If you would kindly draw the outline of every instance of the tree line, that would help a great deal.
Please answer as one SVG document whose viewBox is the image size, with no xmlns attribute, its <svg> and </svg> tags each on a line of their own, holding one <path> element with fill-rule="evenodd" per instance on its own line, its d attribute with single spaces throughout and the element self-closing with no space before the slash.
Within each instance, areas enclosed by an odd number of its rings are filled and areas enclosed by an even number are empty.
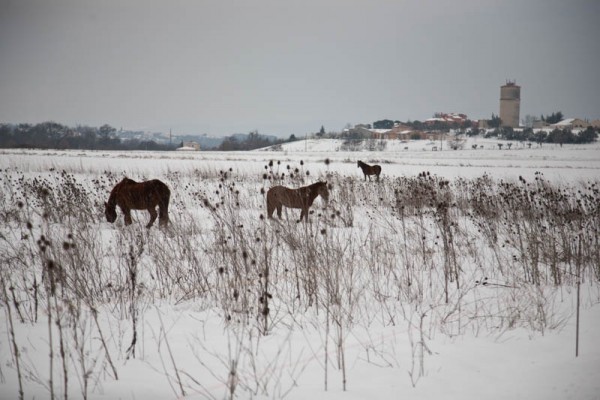
<svg viewBox="0 0 600 400">
<path fill-rule="evenodd" d="M 82 126 L 70 127 L 54 122 L 43 122 L 36 124 L 0 124 L 0 148 L 7 148 L 67 149 L 114 150 L 173 150 L 176 146 L 158 143 L 152 140 L 129 139 L 125 140 L 118 137 L 116 129 L 107 124 L 98 127 Z"/>
<path fill-rule="evenodd" d="M 573 143 L 591 143 L 597 140 L 598 136 L 598 130 L 592 127 L 590 127 L 576 133 L 569 129 L 560 129 L 556 128 L 551 131 L 535 130 L 529 127 L 519 130 L 515 130 L 510 127 L 501 127 L 487 132 L 484 137 L 495 137 L 506 140 L 525 141 L 540 143 L 572 144 Z M 470 136 L 481 133 L 477 130 L 475 131 L 467 131 L 466 133 Z"/>
<path fill-rule="evenodd" d="M 82 126 L 70 127 L 54 122 L 44 122 L 37 124 L 10 124 L 0 123 L 0 148 L 72 149 L 103 150 L 156 150 L 163 151 L 174 150 L 179 147 L 178 143 L 174 145 L 159 143 L 153 140 L 142 140 L 133 138 L 125 139 L 120 138 L 116 129 L 107 124 L 98 127 Z M 486 137 L 496 137 L 509 140 L 564 144 L 571 143 L 589 143 L 595 141 L 598 136 L 598 130 L 590 127 L 585 130 L 575 133 L 568 129 L 555 129 L 549 132 L 526 128 L 518 131 L 508 127 L 499 127 L 485 133 Z M 235 135 L 226 137 L 220 145 L 213 150 L 228 151 L 240 151 L 261 148 L 299 140 L 293 134 L 287 139 L 274 140 L 270 137 L 262 135 L 255 130 L 246 135 Z M 459 133 L 463 133 L 469 136 L 480 134 L 484 132 L 474 127 L 468 128 L 466 126 L 456 127 Z M 326 133 L 323 126 L 316 137 L 344 137 L 343 134 Z M 418 121 L 403 123 L 415 129 L 426 128 Z M 385 120 L 384 125 L 394 124 L 395 121 Z M 553 113 L 549 119 L 553 120 L 560 116 Z M 435 130 L 435 127 L 427 126 L 428 130 Z M 380 120 L 373 125 L 381 126 Z"/>
<path fill-rule="evenodd" d="M 255 130 L 245 135 L 239 135 L 227 136 L 221 144 L 215 149 L 222 151 L 240 151 L 257 149 L 275 145 L 279 145 L 283 143 L 296 141 L 298 140 L 293 133 L 287 140 L 280 139 L 274 140 L 270 137 L 259 134 L 257 130 Z"/>
<path fill-rule="evenodd" d="M 172 144 L 159 143 L 153 140 L 142 140 L 134 138 L 120 138 L 118 130 L 107 124 L 98 127 L 84 126 L 71 127 L 58 123 L 49 121 L 36 124 L 29 124 L 25 123 L 15 124 L 0 123 L 0 148 L 68 149 L 95 150 L 150 150 L 169 151 L 183 146 L 183 142 L 178 141 Z M 262 135 L 255 130 L 248 134 L 227 136 L 220 145 L 209 150 L 233 151 L 238 150 L 250 150 L 298 140 L 293 134 L 286 140 L 274 140 L 270 137 Z"/>
</svg>

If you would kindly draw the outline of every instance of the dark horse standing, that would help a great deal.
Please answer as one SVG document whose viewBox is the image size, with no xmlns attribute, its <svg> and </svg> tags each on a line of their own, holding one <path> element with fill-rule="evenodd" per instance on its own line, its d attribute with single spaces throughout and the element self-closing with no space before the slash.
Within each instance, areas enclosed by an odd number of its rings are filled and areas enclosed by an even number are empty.
<svg viewBox="0 0 600 400">
<path fill-rule="evenodd" d="M 373 165 L 373 166 L 367 164 L 359 160 L 357 163 L 358 167 L 360 167 L 361 168 L 364 175 L 365 180 L 366 180 L 368 176 L 370 181 L 370 175 L 376 175 L 377 180 L 379 180 L 379 178 L 381 171 L 381 166 L 377 165 Z"/>
<path fill-rule="evenodd" d="M 137 182 L 128 178 L 125 178 L 112 189 L 107 203 L 105 201 L 105 215 L 108 222 L 112 223 L 117 219 L 116 207 L 118 204 L 124 215 L 125 225 L 130 225 L 132 222 L 130 211 L 133 209 L 138 210 L 147 210 L 150 214 L 150 220 L 146 227 L 150 228 L 159 216 L 159 222 L 161 226 L 166 226 L 169 220 L 168 215 L 168 209 L 170 197 L 170 191 L 166 184 L 157 179 L 143 182 Z M 156 211 L 156 206 L 159 206 L 159 214 Z"/>
<path fill-rule="evenodd" d="M 273 213 L 277 208 L 277 215 L 281 220 L 282 211 L 282 207 L 297 208 L 301 209 L 300 220 L 304 218 L 308 222 L 308 210 L 318 195 L 328 201 L 329 197 L 327 182 L 318 182 L 311 185 L 296 189 L 292 189 L 282 186 L 275 186 L 269 189 L 267 193 L 267 213 L 269 218 L 272 218 Z"/>
</svg>

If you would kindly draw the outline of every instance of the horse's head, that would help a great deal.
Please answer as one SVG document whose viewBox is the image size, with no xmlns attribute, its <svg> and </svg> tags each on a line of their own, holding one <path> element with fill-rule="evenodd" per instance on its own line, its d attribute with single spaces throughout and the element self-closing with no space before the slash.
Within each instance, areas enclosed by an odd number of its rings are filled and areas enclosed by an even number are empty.
<svg viewBox="0 0 600 400">
<path fill-rule="evenodd" d="M 330 200 L 329 199 L 329 193 L 328 186 L 327 182 L 319 182 L 319 183 L 317 186 L 317 193 L 326 201 Z"/>
<path fill-rule="evenodd" d="M 361 166 L 361 162 L 359 159 L 357 162 L 357 167 L 360 168 Z"/>
<path fill-rule="evenodd" d="M 106 218 L 109 223 L 114 223 L 117 217 L 116 208 L 115 206 L 111 206 L 107 203 L 106 202 L 104 203 L 105 207 L 105 214 Z"/>
</svg>

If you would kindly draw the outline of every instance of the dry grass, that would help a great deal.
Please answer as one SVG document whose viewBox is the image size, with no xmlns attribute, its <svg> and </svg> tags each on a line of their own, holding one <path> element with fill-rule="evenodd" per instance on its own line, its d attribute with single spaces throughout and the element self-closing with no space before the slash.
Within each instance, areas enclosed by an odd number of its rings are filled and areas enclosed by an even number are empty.
<svg viewBox="0 0 600 400">
<path fill-rule="evenodd" d="M 301 163 L 297 165 L 265 165 L 265 174 L 240 180 L 230 171 L 194 170 L 188 173 L 174 172 L 160 178 L 172 188 L 171 225 L 165 230 L 144 228 L 146 213 L 134 214 L 134 225 L 125 228 L 120 218 L 115 226 L 103 222 L 102 205 L 119 177 L 107 172 L 97 174 L 57 171 L 35 176 L 12 170 L 2 171 L 0 186 L 0 272 L 2 305 L 11 324 L 33 324 L 47 319 L 54 368 L 50 376 L 42 376 L 15 350 L 26 345 L 13 335 L 12 365 L 22 378 L 44 382 L 51 397 L 79 392 L 87 398 L 90 381 L 119 377 L 113 360 L 137 356 L 137 324 L 153 304 L 193 302 L 196 308 L 217 313 L 231 333 L 232 355 L 212 355 L 226 366 L 230 398 L 240 389 L 262 393 L 285 392 L 278 381 L 240 375 L 239 354 L 245 351 L 251 361 L 257 337 L 311 326 L 322 332 L 322 347 L 335 346 L 335 360 L 323 359 L 326 386 L 328 365 L 340 370 L 344 389 L 347 385 L 344 341 L 353 330 L 404 323 L 408 324 L 414 364 L 409 374 L 414 385 L 423 375 L 428 338 L 434 331 L 456 336 L 468 330 L 477 333 L 524 327 L 540 332 L 560 326 L 564 318 L 555 308 L 556 291 L 573 288 L 582 280 L 597 285 L 600 278 L 600 182 L 554 186 L 538 174 L 534 182 L 499 182 L 485 175 L 476 179 L 448 181 L 429 174 L 370 182 L 331 173 L 324 177 L 313 177 Z M 298 210 L 285 210 L 283 221 L 265 219 L 265 191 L 273 183 L 295 186 L 321 178 L 331 183 L 331 200 L 325 210 L 319 200 L 311 208 L 310 223 L 296 223 Z M 185 392 L 185 386 L 200 387 L 196 376 L 178 368 L 169 347 L 170 363 L 178 396 Z M 86 383 L 74 386 L 68 378 Z M 165 331 L 158 336 L 168 344 Z"/>
</svg>

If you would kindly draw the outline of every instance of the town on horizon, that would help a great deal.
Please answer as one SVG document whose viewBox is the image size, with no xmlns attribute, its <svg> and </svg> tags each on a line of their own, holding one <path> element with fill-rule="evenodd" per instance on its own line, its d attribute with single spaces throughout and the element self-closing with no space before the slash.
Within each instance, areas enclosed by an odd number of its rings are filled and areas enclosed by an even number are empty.
<svg viewBox="0 0 600 400">
<path fill-rule="evenodd" d="M 579 139 L 569 138 L 569 134 L 589 129 L 597 134 L 600 130 L 600 119 L 591 121 L 571 116 L 566 117 L 559 111 L 537 117 L 528 114 L 521 118 L 520 101 L 520 87 L 515 80 L 508 80 L 500 87 L 499 110 L 498 114 L 492 113 L 490 119 L 471 119 L 466 114 L 458 112 L 435 112 L 432 117 L 424 120 L 405 121 L 384 119 L 368 123 L 348 124 L 340 131 L 328 130 L 322 125 L 320 129 L 313 132 L 306 132 L 300 136 L 292 134 L 287 137 L 264 134 L 255 130 L 244 133 L 234 133 L 222 136 L 211 136 L 207 134 L 173 134 L 172 128 L 168 132 L 158 131 L 118 129 L 106 124 L 96 128 L 82 125 L 71 127 L 50 121 L 34 125 L 25 123 L 14 124 L 0 123 L 0 147 L 77 148 L 169 150 L 245 150 L 313 137 L 318 138 L 370 139 L 389 140 L 425 140 L 439 137 L 440 132 L 460 134 L 465 133 L 471 136 L 483 133 L 498 137 L 515 138 L 512 132 L 526 132 L 518 134 L 515 140 L 524 140 L 540 142 L 548 140 L 547 135 L 554 130 L 569 131 L 559 138 L 551 140 L 568 143 Z M 20 136 L 50 136 L 37 144 L 29 139 L 22 140 Z M 541 136 L 538 131 L 547 132 Z"/>
</svg>

